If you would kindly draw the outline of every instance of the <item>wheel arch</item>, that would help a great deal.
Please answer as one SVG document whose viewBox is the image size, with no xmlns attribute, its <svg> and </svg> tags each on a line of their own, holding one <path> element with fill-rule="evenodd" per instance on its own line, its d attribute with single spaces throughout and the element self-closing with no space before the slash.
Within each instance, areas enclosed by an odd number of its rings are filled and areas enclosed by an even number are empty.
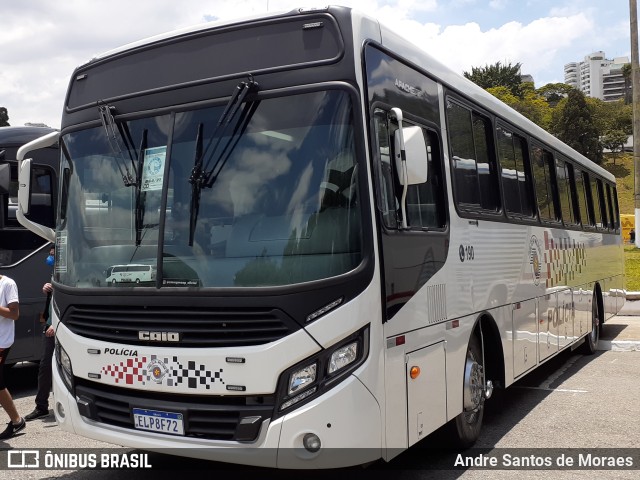
<svg viewBox="0 0 640 480">
<path fill-rule="evenodd" d="M 595 297 L 596 297 L 600 327 L 602 327 L 604 323 L 605 318 L 604 311 L 604 301 L 603 297 L 602 290 L 600 283 L 596 281 L 594 285 L 594 289 L 593 289 Z"/>
<path fill-rule="evenodd" d="M 474 326 L 472 335 L 476 335 L 480 340 L 483 347 L 486 379 L 491 380 L 496 387 L 504 387 L 505 383 L 505 364 L 503 347 L 500 334 L 495 319 L 488 313 L 486 312 L 479 315 Z"/>
</svg>

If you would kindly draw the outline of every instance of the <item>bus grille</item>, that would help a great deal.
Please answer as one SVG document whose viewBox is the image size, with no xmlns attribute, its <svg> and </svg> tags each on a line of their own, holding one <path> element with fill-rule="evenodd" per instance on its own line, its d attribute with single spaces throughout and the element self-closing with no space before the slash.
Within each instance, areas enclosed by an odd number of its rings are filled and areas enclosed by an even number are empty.
<svg viewBox="0 0 640 480">
<path fill-rule="evenodd" d="M 185 436 L 211 440 L 240 441 L 250 442 L 256 440 L 263 422 L 272 417 L 274 406 L 274 396 L 198 396 L 167 394 L 118 388 L 99 384 L 76 378 L 76 386 L 75 391 L 79 409 L 81 415 L 97 422 L 134 430 L 133 407 L 166 412 L 183 413 Z"/>
<path fill-rule="evenodd" d="M 69 307 L 61 321 L 74 333 L 86 338 L 135 346 L 140 345 L 158 346 L 203 347 L 248 346 L 265 344 L 282 338 L 300 329 L 299 325 L 281 310 L 268 308 L 260 309 L 227 308 L 219 309 L 188 307 L 129 307 L 107 306 L 76 306 Z M 159 340 L 140 340 L 140 332 L 168 332 L 172 334 Z"/>
</svg>

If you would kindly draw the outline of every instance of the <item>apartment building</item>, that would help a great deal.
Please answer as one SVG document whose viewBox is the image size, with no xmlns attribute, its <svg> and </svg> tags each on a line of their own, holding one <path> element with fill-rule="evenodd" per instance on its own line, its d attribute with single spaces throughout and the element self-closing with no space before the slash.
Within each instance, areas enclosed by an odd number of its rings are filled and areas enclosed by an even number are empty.
<svg viewBox="0 0 640 480">
<path fill-rule="evenodd" d="M 630 62 L 627 57 L 619 57 L 612 59 L 607 59 L 604 51 L 598 51 L 585 56 L 584 60 L 580 62 L 573 62 L 565 64 L 564 69 L 564 75 L 565 83 L 574 87 L 582 91 L 585 95 L 607 101 L 617 100 L 624 97 L 625 93 L 625 81 L 622 72 L 623 65 Z"/>
</svg>

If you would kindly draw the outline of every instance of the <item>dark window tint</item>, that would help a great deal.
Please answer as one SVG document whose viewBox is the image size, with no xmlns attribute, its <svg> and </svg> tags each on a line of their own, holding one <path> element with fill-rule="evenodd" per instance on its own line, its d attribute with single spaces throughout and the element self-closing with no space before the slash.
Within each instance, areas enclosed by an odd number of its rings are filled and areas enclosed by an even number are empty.
<svg viewBox="0 0 640 480">
<path fill-rule="evenodd" d="M 447 119 L 449 131 L 449 141 L 451 149 L 456 201 L 460 205 L 467 205 L 485 210 L 498 211 L 500 207 L 500 201 L 497 177 L 497 168 L 493 146 L 491 121 L 485 117 L 467 108 L 452 101 L 447 102 Z"/>
<path fill-rule="evenodd" d="M 560 212 L 555 199 L 554 189 L 555 181 L 555 170 L 553 157 L 551 153 L 538 146 L 534 146 L 531 150 L 532 154 L 532 165 L 538 210 L 541 219 L 556 221 L 560 219 Z"/>
<path fill-rule="evenodd" d="M 562 216 L 562 218 L 565 224 L 577 224 L 579 221 L 576 215 L 576 211 L 574 203 L 573 185 L 571 180 L 573 173 L 571 165 L 560 159 L 556 159 L 556 171 L 558 190 L 560 201 Z"/>
<path fill-rule="evenodd" d="M 580 220 L 583 226 L 595 225 L 593 216 L 590 212 L 588 205 L 588 179 L 586 182 L 584 173 L 580 169 L 574 168 L 577 201 L 580 214 Z"/>
<path fill-rule="evenodd" d="M 604 203 L 604 198 L 602 188 L 602 181 L 590 175 L 591 193 L 595 217 L 596 225 L 599 228 L 607 228 L 607 218 L 606 207 Z"/>
<path fill-rule="evenodd" d="M 614 186 L 612 186 L 613 205 L 614 209 L 614 226 L 616 231 L 618 231 L 620 227 L 620 218 L 618 202 L 617 195 L 617 188 Z"/>
<path fill-rule="evenodd" d="M 532 194 L 532 183 L 526 146 L 526 141 L 518 135 L 502 127 L 497 127 L 498 148 L 502 174 L 501 178 L 504 195 L 505 207 L 508 214 L 519 216 L 531 217 L 535 215 Z"/>
<path fill-rule="evenodd" d="M 611 187 L 607 182 L 605 185 L 607 210 L 609 222 L 608 223 L 608 228 L 615 229 L 614 210 L 612 195 Z"/>
<path fill-rule="evenodd" d="M 477 174 L 477 169 L 473 141 L 473 132 L 471 116 L 471 111 L 453 102 L 449 102 L 447 108 L 447 116 L 449 132 L 449 138 L 453 162 L 456 200 L 458 204 L 480 205 L 480 195 Z"/>
</svg>

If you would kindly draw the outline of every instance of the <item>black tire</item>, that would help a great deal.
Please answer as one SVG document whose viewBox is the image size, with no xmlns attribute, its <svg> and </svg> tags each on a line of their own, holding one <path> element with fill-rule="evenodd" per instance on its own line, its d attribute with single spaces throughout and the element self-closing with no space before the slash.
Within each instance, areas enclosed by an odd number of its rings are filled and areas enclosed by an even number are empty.
<svg viewBox="0 0 640 480">
<path fill-rule="evenodd" d="M 470 339 L 466 355 L 463 390 L 463 412 L 449 423 L 450 436 L 454 447 L 463 449 L 471 447 L 478 439 L 481 431 L 485 400 L 483 384 L 483 365 L 481 344 L 479 338 L 474 334 Z"/>
<path fill-rule="evenodd" d="M 600 323 L 601 318 L 599 305 L 600 305 L 598 293 L 594 291 L 592 302 L 592 308 L 591 331 L 585 338 L 582 350 L 584 354 L 592 355 L 597 351 L 600 335 Z"/>
</svg>

